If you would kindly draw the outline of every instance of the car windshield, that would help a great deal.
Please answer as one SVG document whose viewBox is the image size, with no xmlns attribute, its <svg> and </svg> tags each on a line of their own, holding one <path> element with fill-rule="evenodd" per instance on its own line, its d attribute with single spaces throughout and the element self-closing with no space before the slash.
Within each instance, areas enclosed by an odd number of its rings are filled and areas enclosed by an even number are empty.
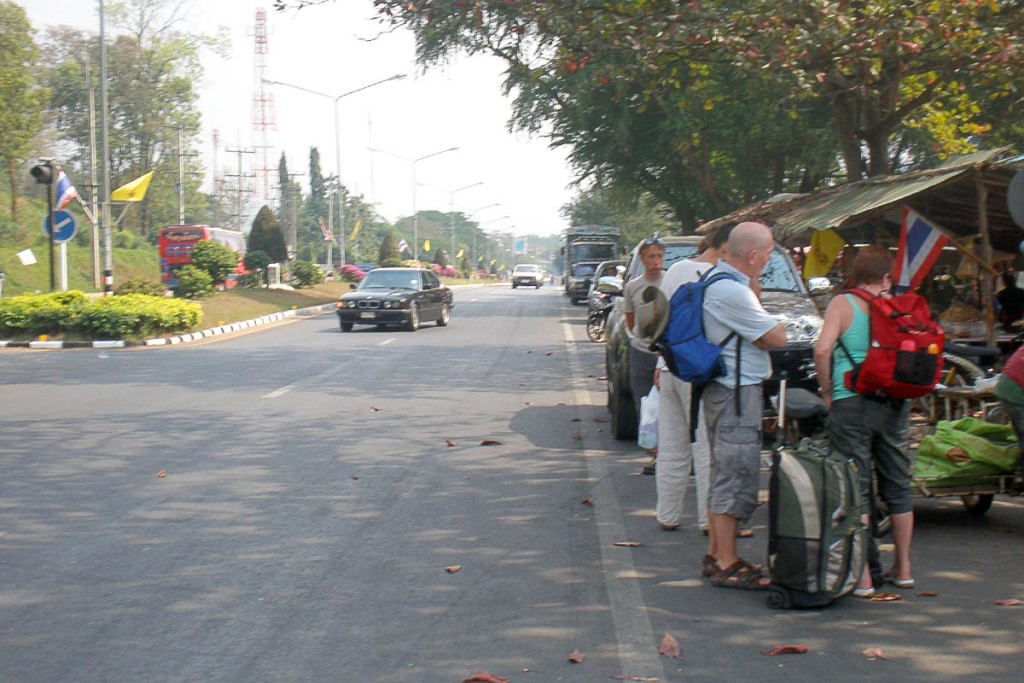
<svg viewBox="0 0 1024 683">
<path fill-rule="evenodd" d="M 515 269 L 516 271 L 523 272 L 534 273 L 538 271 L 538 267 L 534 265 L 518 265 Z"/>
<path fill-rule="evenodd" d="M 575 267 L 574 272 L 575 277 L 588 277 L 593 275 L 596 269 L 596 266 L 591 264 L 580 264 Z"/>
<path fill-rule="evenodd" d="M 420 286 L 417 272 L 401 271 L 395 271 L 375 270 L 368 272 L 359 287 L 360 290 L 371 289 L 402 289 L 417 290 Z"/>
<path fill-rule="evenodd" d="M 781 247 L 776 247 L 760 278 L 762 291 L 801 292 L 802 288 L 796 272 L 790 263 Z M 666 270 L 677 261 L 696 257 L 698 253 L 696 245 L 667 245 L 664 266 Z M 639 275 L 643 268 L 638 259 L 632 264 L 637 272 L 631 274 L 633 278 Z"/>
</svg>

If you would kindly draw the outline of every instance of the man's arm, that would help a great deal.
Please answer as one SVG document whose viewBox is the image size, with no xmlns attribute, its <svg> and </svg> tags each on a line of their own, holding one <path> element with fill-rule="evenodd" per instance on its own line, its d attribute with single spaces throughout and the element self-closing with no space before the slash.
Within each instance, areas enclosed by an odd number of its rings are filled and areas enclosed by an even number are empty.
<svg viewBox="0 0 1024 683">
<path fill-rule="evenodd" d="M 785 347 L 787 343 L 787 338 L 784 326 L 778 322 L 774 327 L 752 343 L 758 348 L 765 350 L 781 348 Z"/>
</svg>

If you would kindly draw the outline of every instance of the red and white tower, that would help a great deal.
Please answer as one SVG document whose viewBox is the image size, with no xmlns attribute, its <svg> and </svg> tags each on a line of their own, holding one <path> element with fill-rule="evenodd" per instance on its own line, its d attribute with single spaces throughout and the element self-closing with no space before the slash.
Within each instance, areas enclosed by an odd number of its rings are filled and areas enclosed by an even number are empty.
<svg viewBox="0 0 1024 683">
<path fill-rule="evenodd" d="M 255 40 L 255 79 L 252 103 L 252 124 L 256 161 L 254 171 L 256 179 L 256 190 L 262 200 L 268 205 L 272 205 L 277 195 L 277 182 L 272 179 L 272 169 L 269 156 L 271 151 L 271 135 L 277 128 L 275 108 L 272 94 L 264 81 L 268 48 L 266 10 L 259 7 L 256 11 L 256 23 L 253 33 Z"/>
</svg>

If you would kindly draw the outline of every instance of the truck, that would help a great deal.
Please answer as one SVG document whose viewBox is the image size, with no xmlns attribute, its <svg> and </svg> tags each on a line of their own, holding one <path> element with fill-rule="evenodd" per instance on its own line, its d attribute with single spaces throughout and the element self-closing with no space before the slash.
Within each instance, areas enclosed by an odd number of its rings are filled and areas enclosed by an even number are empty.
<svg viewBox="0 0 1024 683">
<path fill-rule="evenodd" d="M 567 229 L 563 234 L 561 250 L 564 267 L 564 293 L 574 304 L 586 299 L 597 267 L 600 263 L 621 257 L 623 252 L 622 243 L 622 230 L 617 227 L 590 225 L 583 225 Z"/>
</svg>

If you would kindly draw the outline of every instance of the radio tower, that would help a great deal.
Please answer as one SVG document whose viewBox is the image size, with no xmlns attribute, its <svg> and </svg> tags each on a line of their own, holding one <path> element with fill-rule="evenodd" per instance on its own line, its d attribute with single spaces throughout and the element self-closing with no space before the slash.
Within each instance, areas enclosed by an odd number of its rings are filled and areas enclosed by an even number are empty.
<svg viewBox="0 0 1024 683">
<path fill-rule="evenodd" d="M 271 147 L 270 134 L 277 129 L 275 109 L 272 94 L 267 88 L 264 82 L 268 49 L 266 11 L 260 7 L 256 12 L 256 23 L 253 33 L 255 40 L 255 86 L 252 102 L 252 123 L 255 140 L 260 141 L 253 145 L 257 152 L 257 165 L 254 171 L 256 176 L 257 190 L 265 203 L 271 205 L 276 197 L 277 182 L 271 182 L 270 174 L 272 170 L 269 159 Z"/>
</svg>

